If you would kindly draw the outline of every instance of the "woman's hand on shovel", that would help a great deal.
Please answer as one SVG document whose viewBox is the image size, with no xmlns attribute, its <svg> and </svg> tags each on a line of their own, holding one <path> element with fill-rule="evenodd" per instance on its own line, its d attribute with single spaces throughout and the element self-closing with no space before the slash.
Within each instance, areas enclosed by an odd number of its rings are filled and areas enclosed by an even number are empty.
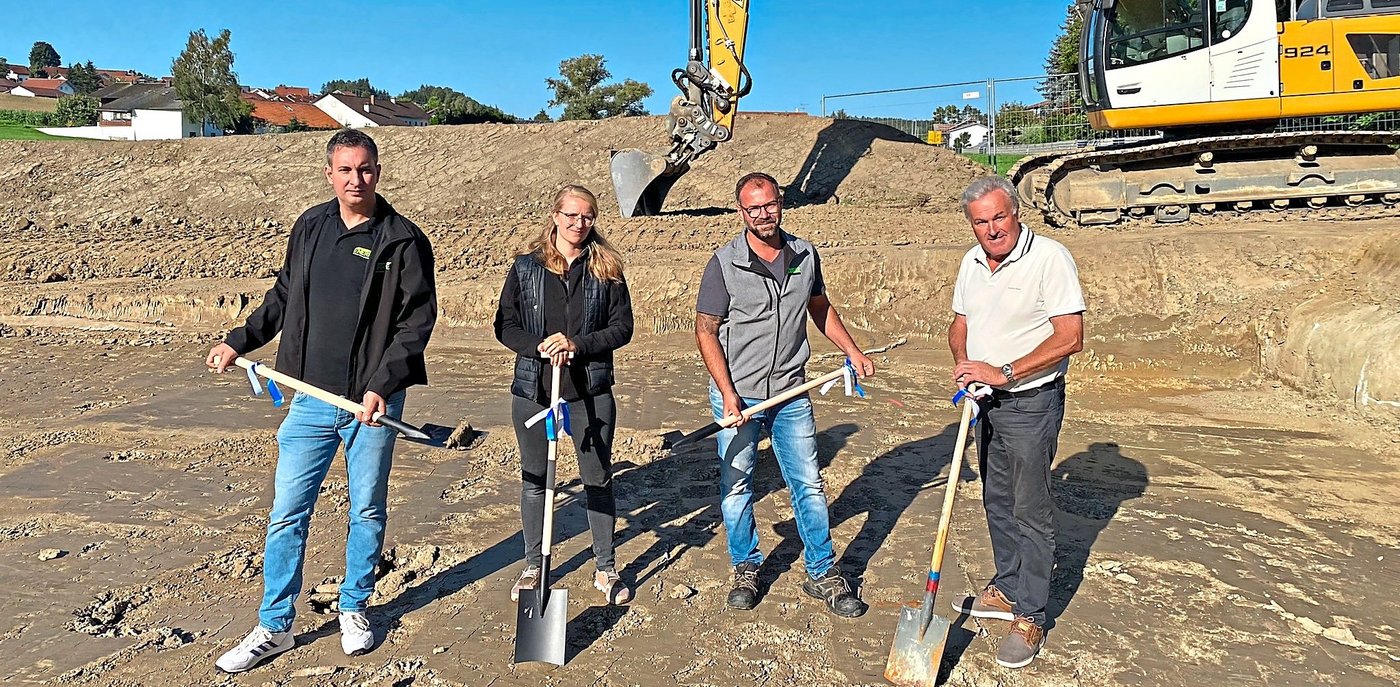
<svg viewBox="0 0 1400 687">
<path fill-rule="evenodd" d="M 567 365 L 576 352 L 577 348 L 573 341 L 561 333 L 556 333 L 542 340 L 537 349 L 540 353 L 550 357 L 552 365 L 556 367 Z"/>
</svg>

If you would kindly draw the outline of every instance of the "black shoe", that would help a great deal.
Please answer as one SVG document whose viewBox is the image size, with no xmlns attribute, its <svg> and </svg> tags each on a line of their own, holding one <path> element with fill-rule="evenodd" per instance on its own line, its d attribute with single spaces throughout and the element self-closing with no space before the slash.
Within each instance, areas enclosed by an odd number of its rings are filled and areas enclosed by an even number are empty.
<svg viewBox="0 0 1400 687">
<path fill-rule="evenodd" d="M 752 610 L 758 604 L 758 575 L 759 565 L 752 563 L 742 563 L 734 568 L 734 586 L 728 595 L 727 602 L 728 606 L 741 610 Z"/>
<path fill-rule="evenodd" d="M 864 614 L 868 607 L 858 597 L 853 594 L 848 582 L 844 579 L 836 566 L 833 566 L 818 578 L 808 578 L 803 584 L 803 591 L 813 597 L 823 600 L 831 612 L 841 617 L 854 618 Z"/>
</svg>

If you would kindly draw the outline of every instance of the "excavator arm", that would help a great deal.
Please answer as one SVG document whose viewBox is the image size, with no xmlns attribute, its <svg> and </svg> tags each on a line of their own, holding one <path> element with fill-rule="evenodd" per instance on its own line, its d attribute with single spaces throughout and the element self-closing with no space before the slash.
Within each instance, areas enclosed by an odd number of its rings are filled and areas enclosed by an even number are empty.
<svg viewBox="0 0 1400 687">
<path fill-rule="evenodd" d="M 611 158 L 611 174 L 622 217 L 658 214 L 671 187 L 689 168 L 691 161 L 730 138 L 739 100 L 749 93 L 752 82 L 743 60 L 750 0 L 690 0 L 691 37 L 687 65 L 672 72 L 672 79 L 681 94 L 673 99 L 666 121 L 672 145 L 668 151 L 654 153 L 636 149 L 614 151 Z"/>
</svg>

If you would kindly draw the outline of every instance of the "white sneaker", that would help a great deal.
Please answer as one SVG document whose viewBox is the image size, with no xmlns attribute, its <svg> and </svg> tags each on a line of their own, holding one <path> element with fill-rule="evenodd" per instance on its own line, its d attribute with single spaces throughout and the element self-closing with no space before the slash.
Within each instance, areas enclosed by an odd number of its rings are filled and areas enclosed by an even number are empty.
<svg viewBox="0 0 1400 687">
<path fill-rule="evenodd" d="M 344 653 L 349 656 L 357 656 L 368 652 L 374 644 L 374 639 L 369 622 L 365 614 L 358 612 L 342 612 L 339 616 L 339 621 L 341 632 L 341 643 Z"/>
<path fill-rule="evenodd" d="M 251 632 L 234 648 L 223 654 L 216 662 L 216 668 L 228 673 L 237 673 L 249 670 L 264 660 L 292 648 L 295 642 L 291 628 L 287 632 L 273 633 L 259 625 Z"/>
</svg>

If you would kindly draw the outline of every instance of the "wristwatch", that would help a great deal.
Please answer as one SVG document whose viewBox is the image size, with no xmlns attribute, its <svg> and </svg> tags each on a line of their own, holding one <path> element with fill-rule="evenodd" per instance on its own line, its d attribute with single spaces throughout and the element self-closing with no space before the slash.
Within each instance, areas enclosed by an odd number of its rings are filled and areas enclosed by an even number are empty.
<svg viewBox="0 0 1400 687">
<path fill-rule="evenodd" d="M 1007 385 L 1016 383 L 1016 377 L 1011 363 L 1008 363 L 1001 366 L 1000 370 L 1007 380 Z"/>
</svg>

